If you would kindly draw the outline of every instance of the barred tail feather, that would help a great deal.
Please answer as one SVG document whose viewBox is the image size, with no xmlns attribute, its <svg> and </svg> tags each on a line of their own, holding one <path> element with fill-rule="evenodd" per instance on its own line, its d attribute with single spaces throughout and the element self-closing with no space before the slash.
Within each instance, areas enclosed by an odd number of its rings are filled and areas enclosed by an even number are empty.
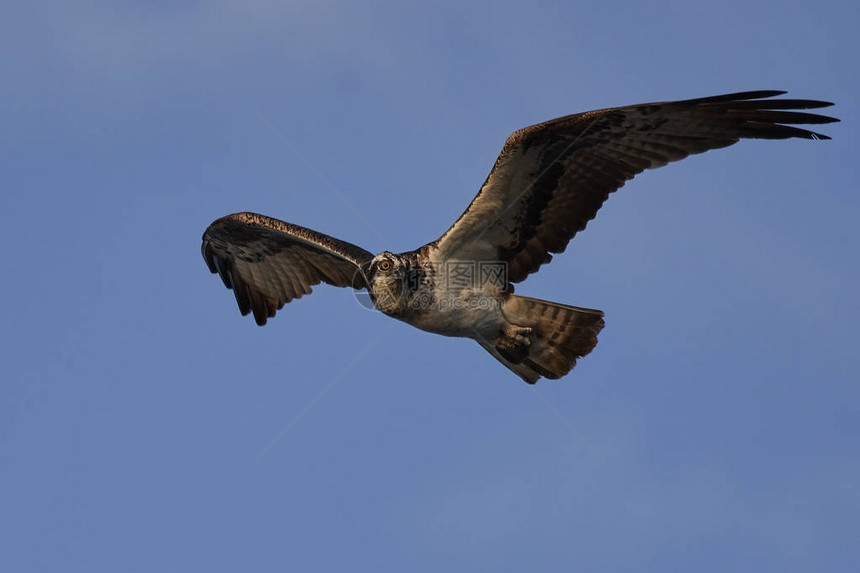
<svg viewBox="0 0 860 573">
<path fill-rule="evenodd" d="M 542 376 L 551 379 L 557 379 L 568 373 L 574 366 L 577 359 L 590 353 L 597 344 L 597 335 L 604 326 L 603 311 L 576 307 L 511 294 L 505 301 L 502 310 L 509 323 L 514 326 L 531 328 L 529 343 L 514 347 L 502 346 L 485 341 L 478 342 L 498 360 L 528 383 L 533 384 Z"/>
</svg>

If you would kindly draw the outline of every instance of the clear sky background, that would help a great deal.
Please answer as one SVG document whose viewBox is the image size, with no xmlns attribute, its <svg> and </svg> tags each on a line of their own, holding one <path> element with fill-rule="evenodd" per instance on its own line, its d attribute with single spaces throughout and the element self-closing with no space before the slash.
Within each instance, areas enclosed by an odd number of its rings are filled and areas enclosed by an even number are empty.
<svg viewBox="0 0 860 573">
<path fill-rule="evenodd" d="M 838 571 L 857 564 L 860 505 L 858 181 L 858 6 L 856 2 L 440 2 L 423 8 L 400 2 L 97 2 L 9 4 L 0 23 L 0 224 L 3 252 L 0 413 L 0 568 L 4 571 L 493 571 Z M 217 216 L 249 209 L 328 233 L 375 251 L 407 251 L 437 237 L 470 202 L 510 131 L 554 117 L 601 107 L 712 95 L 752 89 L 787 89 L 796 97 L 831 100 L 842 123 L 822 127 L 834 141 L 746 142 L 644 174 L 617 193 L 562 256 L 517 288 L 521 294 L 605 310 L 607 325 L 594 352 L 564 379 L 528 387 L 471 341 L 433 336 L 360 307 L 351 290 L 323 286 L 287 307 L 263 329 L 239 314 L 233 296 L 206 268 L 199 251 L 201 233 Z"/>
</svg>

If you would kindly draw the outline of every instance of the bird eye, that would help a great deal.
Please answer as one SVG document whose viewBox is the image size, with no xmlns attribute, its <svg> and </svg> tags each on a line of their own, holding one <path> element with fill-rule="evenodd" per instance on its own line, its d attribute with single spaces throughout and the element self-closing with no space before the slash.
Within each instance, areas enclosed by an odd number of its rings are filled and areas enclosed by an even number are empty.
<svg viewBox="0 0 860 573">
<path fill-rule="evenodd" d="M 389 271 L 392 267 L 392 266 L 391 262 L 387 260 L 384 260 L 379 263 L 379 269 L 383 271 Z"/>
</svg>

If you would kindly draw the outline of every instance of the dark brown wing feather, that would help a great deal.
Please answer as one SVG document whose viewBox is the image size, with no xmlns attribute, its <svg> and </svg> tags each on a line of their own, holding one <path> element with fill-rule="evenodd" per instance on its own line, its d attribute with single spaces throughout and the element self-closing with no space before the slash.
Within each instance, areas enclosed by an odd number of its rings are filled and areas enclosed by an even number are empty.
<svg viewBox="0 0 860 573">
<path fill-rule="evenodd" d="M 508 281 L 518 282 L 552 259 L 551 253 L 561 253 L 576 233 L 584 229 L 610 194 L 643 170 L 662 166 L 693 154 L 731 145 L 743 138 L 782 139 L 791 138 L 830 139 L 824 135 L 783 124 L 820 124 L 838 121 L 834 118 L 792 110 L 814 109 L 833 105 L 827 102 L 793 99 L 764 99 L 785 93 L 778 91 L 757 91 L 690 100 L 639 105 L 594 111 L 563 117 L 517 131 L 509 137 L 481 190 L 458 220 L 441 238 L 424 248 L 433 260 L 494 260 L 508 262 Z"/>
<path fill-rule="evenodd" d="M 211 272 L 219 274 L 227 287 L 233 290 L 241 313 L 245 315 L 253 312 L 257 324 L 262 325 L 288 302 L 311 292 L 311 286 L 323 282 L 341 287 L 366 288 L 365 279 L 359 266 L 373 258 L 371 253 L 354 245 L 305 228 L 253 213 L 237 213 L 215 220 L 203 234 L 202 254 Z"/>
</svg>

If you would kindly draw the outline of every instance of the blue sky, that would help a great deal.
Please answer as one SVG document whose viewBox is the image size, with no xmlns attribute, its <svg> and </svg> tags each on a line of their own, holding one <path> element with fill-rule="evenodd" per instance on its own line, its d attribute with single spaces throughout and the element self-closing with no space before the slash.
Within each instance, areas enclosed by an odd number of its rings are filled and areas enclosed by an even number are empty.
<svg viewBox="0 0 860 573">
<path fill-rule="evenodd" d="M 857 191 L 858 126 L 857 5 L 849 2 L 487 3 L 254 2 L 225 0 L 211 3 L 76 2 L 9 5 L 0 24 L 2 210 L 6 307 L 0 329 L 4 380 L 0 394 L 0 564 L 4 571 L 785 571 L 840 570 L 859 558 L 860 460 Z M 263 329 L 239 314 L 231 294 L 207 270 L 199 252 L 200 236 L 212 219 L 248 209 L 332 234 L 375 252 L 409 250 L 437 237 L 468 205 L 510 131 L 554 117 L 607 106 L 712 95 L 751 89 L 788 89 L 792 96 L 837 101 L 831 141 L 744 142 L 639 176 L 613 198 L 566 252 L 516 290 L 531 296 L 605 310 L 607 324 L 598 346 L 567 378 L 529 388 L 472 342 L 429 335 L 359 306 L 351 290 L 323 287 L 287 307 Z"/>
</svg>

